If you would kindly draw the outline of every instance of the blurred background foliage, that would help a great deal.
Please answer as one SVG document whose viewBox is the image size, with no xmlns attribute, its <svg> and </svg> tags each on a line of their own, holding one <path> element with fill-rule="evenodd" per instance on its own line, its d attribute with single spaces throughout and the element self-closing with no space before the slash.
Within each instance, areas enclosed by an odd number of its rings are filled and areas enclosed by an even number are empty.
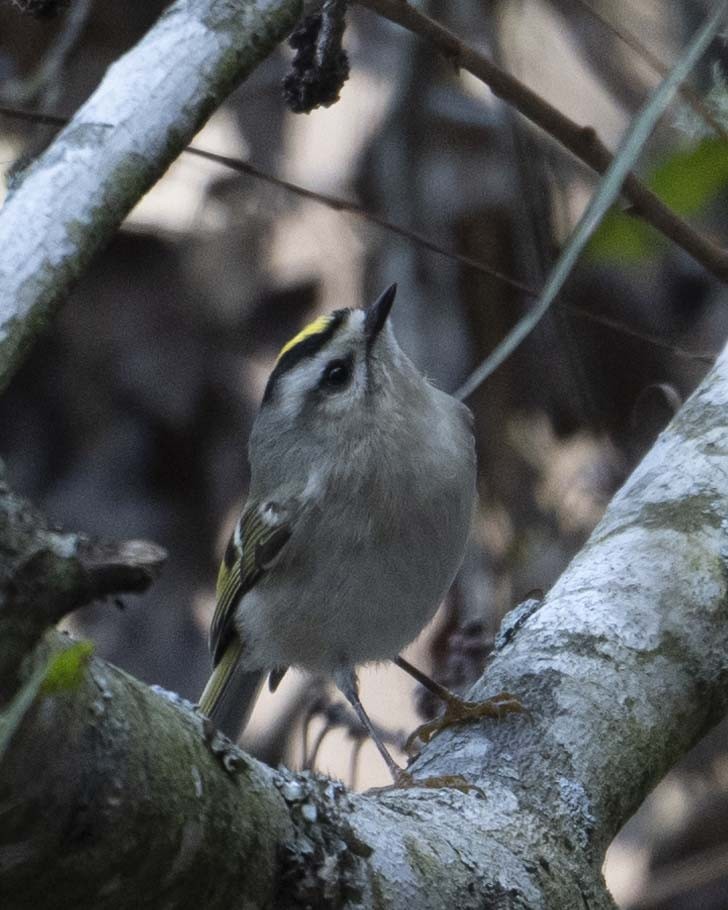
<svg viewBox="0 0 728 910">
<path fill-rule="evenodd" d="M 74 631 L 94 639 L 99 653 L 143 679 L 196 699 L 210 669 L 205 641 L 218 559 L 244 498 L 247 480 L 246 441 L 266 377 L 281 344 L 317 312 L 369 302 L 391 280 L 400 283 L 394 323 L 403 347 L 439 386 L 452 391 L 527 309 L 533 299 L 512 286 L 377 225 L 259 178 L 184 154 L 133 212 L 115 240 L 96 260 L 0 401 L 0 449 L 14 485 L 61 525 L 108 537 L 149 537 L 171 554 L 162 578 L 144 600 L 126 599 L 124 611 L 103 603 L 73 619 Z M 727 291 L 695 262 L 622 207 L 609 214 L 552 311 L 523 346 L 473 397 L 480 465 L 480 507 L 466 563 L 437 619 L 409 651 L 414 661 L 452 687 L 463 689 L 481 673 L 500 617 L 535 589 L 547 589 L 586 539 L 611 496 L 706 370 L 728 332 Z M 353 200 L 367 210 L 538 290 L 596 181 L 586 168 L 423 41 L 356 6 L 350 10 L 345 41 L 352 69 L 337 105 L 302 116 L 286 111 L 280 90 L 292 54 L 284 47 L 235 93 L 195 140 L 198 147 L 249 161 L 261 170 L 314 191 Z M 420 6 L 615 148 L 626 123 L 699 24 L 708 4 L 686 0 L 432 0 Z M 666 779 L 613 845 L 606 865 L 609 883 L 623 908 L 728 907 L 728 742 L 724 724 Z M 69 116 L 92 91 L 109 64 L 140 38 L 166 4 L 114 4 L 77 0 L 52 19 L 23 16 L 12 3 L 0 7 L 0 105 Z M 362 786 L 387 782 L 386 771 L 342 706 L 331 703 L 324 682 L 289 675 L 277 694 L 263 697 L 243 743 L 270 762 L 308 763 Z M 639 174 L 668 204 L 715 240 L 727 237 L 728 144 L 681 98 L 667 112 L 643 156 Z M 435 707 L 396 669 L 382 667 L 363 672 L 363 699 L 393 742 Z M 54 128 L 0 116 L 0 154 L 8 181 L 53 138 Z M 691 89 L 726 127 L 725 42 L 719 39 L 691 78 Z"/>
</svg>

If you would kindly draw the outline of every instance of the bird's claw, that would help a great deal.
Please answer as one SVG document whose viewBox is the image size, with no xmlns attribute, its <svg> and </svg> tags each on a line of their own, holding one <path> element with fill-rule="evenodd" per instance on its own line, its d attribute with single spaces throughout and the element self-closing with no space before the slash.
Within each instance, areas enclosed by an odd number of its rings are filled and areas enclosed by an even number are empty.
<svg viewBox="0 0 728 910">
<path fill-rule="evenodd" d="M 422 743 L 428 743 L 436 734 L 449 727 L 461 723 L 473 722 L 485 718 L 500 719 L 511 713 L 527 713 L 527 709 L 523 705 L 519 699 L 507 692 L 501 692 L 491 698 L 477 702 L 466 701 L 455 697 L 447 702 L 447 706 L 443 715 L 423 724 L 414 730 L 406 742 L 405 749 L 409 751 L 418 738 Z"/>
</svg>

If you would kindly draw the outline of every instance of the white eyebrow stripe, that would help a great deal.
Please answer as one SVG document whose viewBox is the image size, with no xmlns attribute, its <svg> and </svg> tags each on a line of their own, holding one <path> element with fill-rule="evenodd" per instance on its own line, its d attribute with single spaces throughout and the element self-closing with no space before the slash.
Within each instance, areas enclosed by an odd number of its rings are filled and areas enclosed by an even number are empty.
<svg viewBox="0 0 728 910">
<path fill-rule="evenodd" d="M 365 315 L 364 310 L 356 309 L 347 311 L 333 333 L 318 350 L 298 360 L 288 368 L 280 372 L 276 378 L 276 400 L 279 411 L 288 421 L 294 421 L 305 406 L 307 396 L 318 387 L 325 365 L 334 359 L 345 358 L 354 353 L 356 361 L 365 359 L 359 356 L 359 352 L 363 353 L 363 334 Z"/>
</svg>

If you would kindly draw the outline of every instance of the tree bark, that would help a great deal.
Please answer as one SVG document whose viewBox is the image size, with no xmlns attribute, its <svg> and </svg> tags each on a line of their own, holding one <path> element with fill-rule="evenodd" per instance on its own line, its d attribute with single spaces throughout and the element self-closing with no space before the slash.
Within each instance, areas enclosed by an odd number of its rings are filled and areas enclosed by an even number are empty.
<svg viewBox="0 0 728 910">
<path fill-rule="evenodd" d="M 109 240 L 131 208 L 156 181 L 224 99 L 289 33 L 301 11 L 303 0 L 179 0 L 171 5 L 141 42 L 111 66 L 101 84 L 45 152 L 16 178 L 0 217 L 0 392 L 7 384 L 29 346 L 47 324 L 74 280 L 80 275 L 94 253 Z"/>
<path fill-rule="evenodd" d="M 728 355 L 724 354 L 614 500 L 587 544 L 542 603 L 522 605 L 506 618 L 492 662 L 470 697 L 509 691 L 521 698 L 530 713 L 448 729 L 424 748 L 410 770 L 421 781 L 465 776 L 471 789 L 424 786 L 358 795 L 320 776 L 272 770 L 232 747 L 182 700 L 147 687 L 46 627 L 60 615 L 97 596 L 148 583 L 161 554 L 124 543 L 108 550 L 48 529 L 39 515 L 0 484 L 0 905 L 4 908 L 248 907 L 541 908 L 612 908 L 600 871 L 607 844 L 668 768 L 724 714 L 728 697 L 727 543 Z M 178 0 L 143 41 L 111 69 L 100 88 L 14 190 L 0 216 L 0 388 L 88 259 L 224 96 L 282 38 L 300 11 L 300 0 Z"/>
<path fill-rule="evenodd" d="M 3 730 L 10 716 L 14 731 L 3 737 L 0 770 L 0 889 L 5 907 L 133 907 L 185 907 L 306 907 L 378 906 L 392 908 L 599 908 L 613 906 L 599 872 L 610 840 L 670 766 L 725 713 L 728 689 L 724 655 L 728 653 L 726 537 L 728 506 L 728 354 L 724 354 L 617 496 L 585 547 L 542 603 L 517 608 L 506 618 L 491 665 L 470 696 L 479 698 L 505 689 L 518 695 L 531 713 L 447 729 L 426 746 L 410 769 L 419 780 L 464 775 L 473 789 L 419 787 L 366 794 L 349 794 L 342 785 L 318 776 L 271 770 L 247 757 L 211 731 L 189 706 L 149 689 L 113 667 L 92 659 L 63 687 L 53 683 L 56 653 L 70 646 L 52 632 L 29 653 L 21 680 L 3 714 Z M 15 608 L 6 583 L 0 639 Z"/>
</svg>

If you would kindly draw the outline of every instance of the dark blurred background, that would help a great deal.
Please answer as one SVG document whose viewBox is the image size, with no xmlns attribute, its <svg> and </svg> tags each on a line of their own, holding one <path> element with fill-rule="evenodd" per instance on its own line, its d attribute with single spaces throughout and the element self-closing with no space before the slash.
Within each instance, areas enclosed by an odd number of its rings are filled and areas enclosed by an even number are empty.
<svg viewBox="0 0 728 910">
<path fill-rule="evenodd" d="M 62 526 L 110 537 L 148 537 L 164 545 L 171 554 L 162 577 L 146 597 L 92 607 L 72 620 L 74 632 L 93 638 L 99 653 L 141 678 L 196 699 L 210 670 L 206 644 L 217 564 L 247 489 L 246 441 L 269 368 L 280 345 L 317 312 L 366 303 L 392 280 L 400 283 L 394 328 L 411 357 L 442 387 L 453 391 L 528 307 L 532 298 L 497 280 L 373 224 L 250 176 L 184 154 L 139 206 L 89 270 L 0 401 L 0 449 L 13 484 Z M 481 505 L 465 566 L 437 619 L 412 649 L 413 659 L 451 687 L 463 689 L 481 673 L 500 617 L 535 589 L 547 590 L 586 538 L 611 496 L 706 370 L 728 331 L 727 292 L 686 255 L 625 214 L 610 216 L 549 315 L 523 346 L 471 399 L 479 448 Z M 338 105 L 303 116 L 286 111 L 280 87 L 292 54 L 281 48 L 217 113 L 194 143 L 201 148 L 251 161 L 258 168 L 316 191 L 355 200 L 366 209 L 538 289 L 595 183 L 586 168 L 411 35 L 358 8 L 350 11 L 345 39 L 352 70 Z M 434 0 L 422 6 L 578 121 L 595 127 L 611 147 L 659 77 L 634 37 L 669 67 L 702 17 L 704 3 L 654 0 Z M 723 725 L 664 781 L 609 851 L 606 877 L 622 907 L 728 908 L 728 743 Z M 138 40 L 166 3 L 121 4 L 75 0 L 55 18 L 36 19 L 0 5 L 0 105 L 70 116 L 93 90 L 109 64 Z M 325 684 L 289 675 L 278 694 L 262 698 L 244 743 L 271 762 L 310 762 L 359 786 L 388 782 L 385 768 L 343 710 L 330 703 Z M 718 239 L 726 236 L 727 145 L 712 137 L 696 112 L 679 100 L 664 117 L 641 161 L 640 174 L 698 226 Z M 395 668 L 372 668 L 363 674 L 363 700 L 394 741 L 435 707 Z M 8 179 L 52 139 L 54 128 L 0 116 L 0 156 Z M 707 103 L 720 107 L 725 44 L 718 40 L 690 81 Z"/>
</svg>

